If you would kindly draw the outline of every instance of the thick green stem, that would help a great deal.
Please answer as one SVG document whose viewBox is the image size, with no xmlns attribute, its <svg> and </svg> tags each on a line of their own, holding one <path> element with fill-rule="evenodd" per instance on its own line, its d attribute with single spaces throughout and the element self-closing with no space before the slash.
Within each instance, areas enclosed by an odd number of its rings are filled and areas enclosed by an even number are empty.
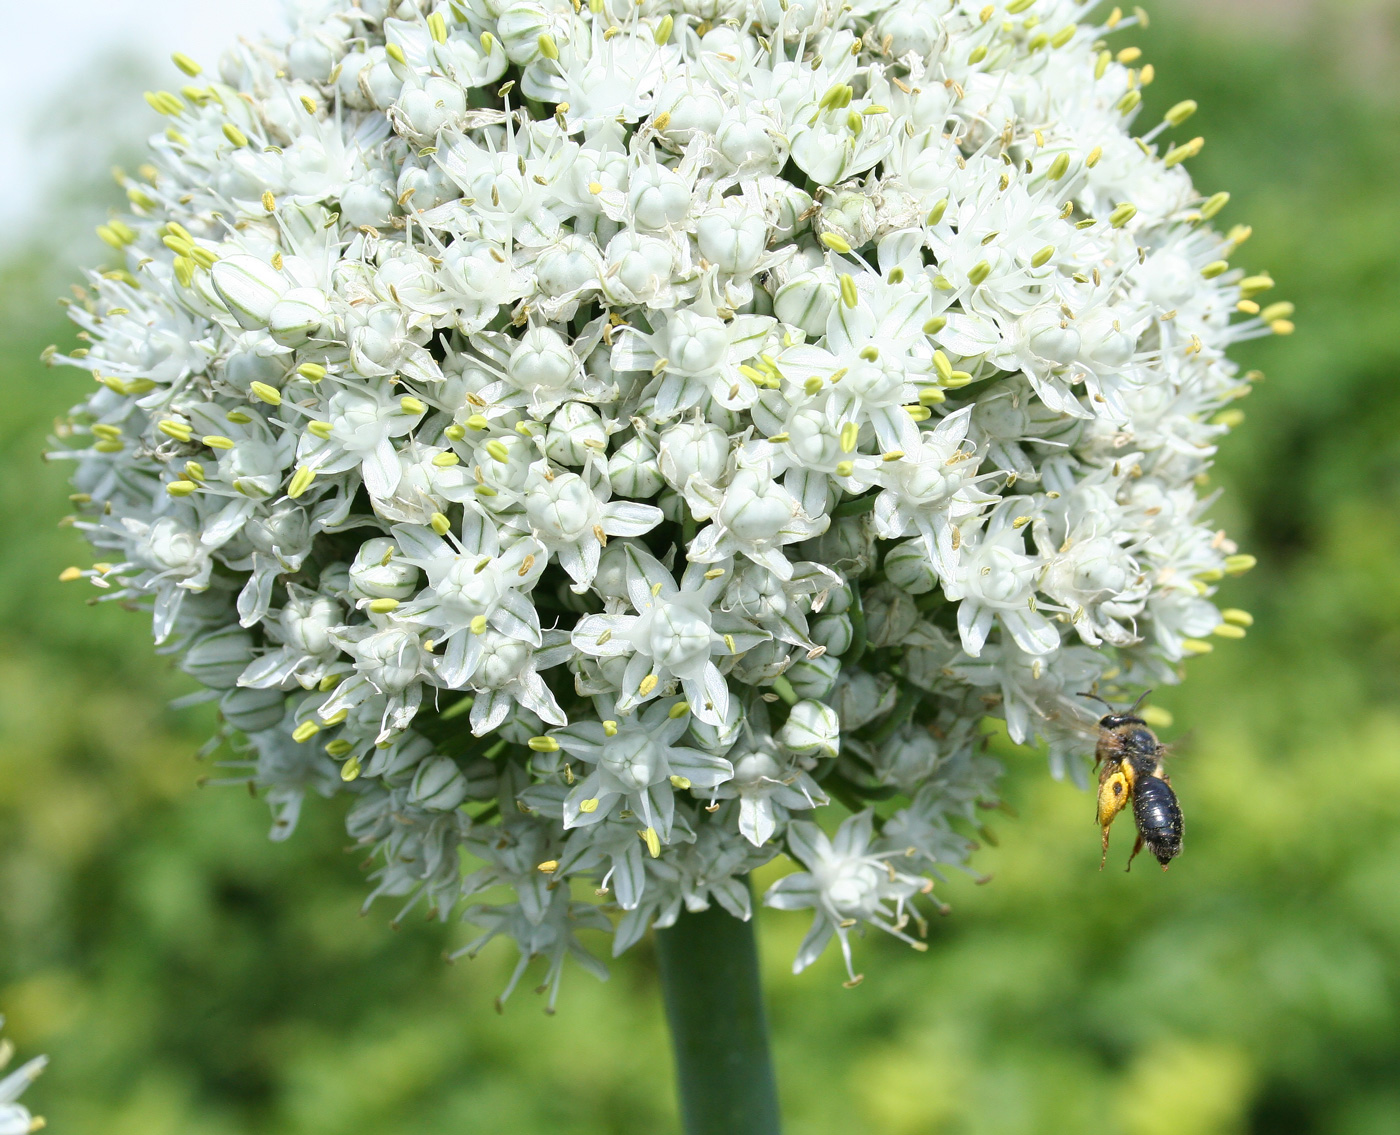
<svg viewBox="0 0 1400 1135">
<path fill-rule="evenodd" d="M 762 1000 L 753 920 L 741 922 L 716 905 L 701 913 L 682 913 L 673 927 L 655 933 L 665 1009 L 673 1040 L 685 1135 L 779 1135 L 780 1117 Z"/>
</svg>

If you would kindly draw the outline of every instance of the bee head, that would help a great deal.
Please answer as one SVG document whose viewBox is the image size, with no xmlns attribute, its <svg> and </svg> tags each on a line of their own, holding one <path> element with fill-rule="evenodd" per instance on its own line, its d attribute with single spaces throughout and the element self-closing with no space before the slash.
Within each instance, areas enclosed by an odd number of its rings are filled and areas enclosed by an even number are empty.
<svg viewBox="0 0 1400 1135">
<path fill-rule="evenodd" d="M 1099 722 L 1100 727 L 1107 730 L 1116 732 L 1122 730 L 1126 727 L 1137 726 L 1145 730 L 1146 726 L 1142 719 L 1130 714 L 1110 714 L 1101 718 Z"/>
</svg>

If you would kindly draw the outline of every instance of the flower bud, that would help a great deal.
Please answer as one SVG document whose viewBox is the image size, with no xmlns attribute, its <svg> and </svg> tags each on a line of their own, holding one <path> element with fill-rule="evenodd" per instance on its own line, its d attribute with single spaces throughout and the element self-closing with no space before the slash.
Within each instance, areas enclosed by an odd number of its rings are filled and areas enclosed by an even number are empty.
<svg viewBox="0 0 1400 1135">
<path fill-rule="evenodd" d="M 253 637 L 241 627 L 234 625 L 203 636 L 190 646 L 180 664 L 180 669 L 208 687 L 215 689 L 227 689 L 235 686 L 240 675 L 254 656 Z"/>
<path fill-rule="evenodd" d="M 329 313 L 329 302 L 324 292 L 314 288 L 294 288 L 286 292 L 270 311 L 267 322 L 269 333 L 276 342 L 284 346 L 300 346 L 315 334 Z"/>
<path fill-rule="evenodd" d="M 443 755 L 420 763 L 410 788 L 409 799 L 412 803 L 431 810 L 445 811 L 457 808 L 467 796 L 468 783 L 455 761 Z"/>
<path fill-rule="evenodd" d="M 811 699 L 826 699 L 835 687 L 841 668 L 840 659 L 829 652 L 814 659 L 801 658 L 786 671 L 784 675 L 800 698 Z"/>
<path fill-rule="evenodd" d="M 220 711 L 226 722 L 234 728 L 250 734 L 278 727 L 284 716 L 286 696 L 280 689 L 260 689 L 236 687 L 228 690 L 219 700 Z"/>
<path fill-rule="evenodd" d="M 845 614 L 830 614 L 821 616 L 811 622 L 809 632 L 813 642 L 824 647 L 829 654 L 836 656 L 842 655 L 850 648 L 853 637 L 853 629 L 851 621 Z"/>
<path fill-rule="evenodd" d="M 253 256 L 242 254 L 236 254 L 220 259 L 211 270 L 211 280 L 226 308 L 240 326 L 246 329 L 254 329 L 266 326 L 272 310 L 289 286 L 284 277 L 267 263 Z"/>
<path fill-rule="evenodd" d="M 788 719 L 776 736 L 779 743 L 798 756 L 836 757 L 840 750 L 841 721 L 833 708 L 818 701 L 809 699 L 800 701 L 792 707 Z"/>
<path fill-rule="evenodd" d="M 607 432 L 598 412 L 583 402 L 567 402 L 553 416 L 546 435 L 545 452 L 549 458 L 563 465 L 582 466 L 589 451 L 601 456 L 607 448 Z"/>
<path fill-rule="evenodd" d="M 682 489 L 691 476 L 698 476 L 702 481 L 716 482 L 724 470 L 729 450 L 729 439 L 722 429 L 708 423 L 689 421 L 670 427 L 659 436 L 659 466 L 661 474 L 672 488 Z"/>
<path fill-rule="evenodd" d="M 633 173 L 628 183 L 628 205 L 637 227 L 641 229 L 658 230 L 679 224 L 687 215 L 691 206 L 691 193 L 687 183 L 676 173 L 660 163 L 652 165 L 644 165 Z"/>
<path fill-rule="evenodd" d="M 867 640 L 872 647 L 894 646 L 902 643 L 918 622 L 919 613 L 912 596 L 887 580 L 866 591 L 863 600 Z"/>
<path fill-rule="evenodd" d="M 660 469 L 656 452 L 641 436 L 634 436 L 617 448 L 608 460 L 608 474 L 614 492 L 621 496 L 637 499 L 647 499 L 659 492 L 665 484 Z"/>
<path fill-rule="evenodd" d="M 927 553 L 923 541 L 916 538 L 899 543 L 884 556 L 883 567 L 886 577 L 891 583 L 911 595 L 921 595 L 930 591 L 940 582 Z"/>
</svg>

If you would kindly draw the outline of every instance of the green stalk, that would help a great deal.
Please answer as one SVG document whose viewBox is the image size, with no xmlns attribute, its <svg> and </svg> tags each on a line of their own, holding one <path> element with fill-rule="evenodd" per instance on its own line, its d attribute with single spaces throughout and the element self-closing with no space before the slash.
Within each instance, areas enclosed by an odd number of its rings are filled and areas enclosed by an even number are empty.
<svg viewBox="0 0 1400 1135">
<path fill-rule="evenodd" d="M 780 1135 L 780 1117 L 761 992 L 753 918 L 745 923 L 713 904 L 707 912 L 682 913 L 673 927 L 655 932 L 663 998 L 673 1040 L 682 1117 L 686 1135 Z"/>
</svg>

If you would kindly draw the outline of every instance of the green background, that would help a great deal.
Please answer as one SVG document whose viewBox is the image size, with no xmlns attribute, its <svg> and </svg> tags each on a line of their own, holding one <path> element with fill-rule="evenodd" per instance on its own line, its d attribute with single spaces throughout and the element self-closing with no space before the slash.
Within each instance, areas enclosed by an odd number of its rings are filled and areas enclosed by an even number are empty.
<svg viewBox="0 0 1400 1135">
<path fill-rule="evenodd" d="M 952 879 L 926 956 L 876 936 L 857 946 L 864 985 L 844 990 L 835 955 L 795 979 L 787 966 L 807 919 L 765 911 L 759 925 L 783 1097 L 790 1133 L 1046 1133 L 1360 1135 L 1400 1132 L 1400 366 L 1400 122 L 1394 85 L 1396 6 L 1329 5 L 1311 20 L 1272 0 L 1252 23 L 1213 22 L 1161 3 L 1150 31 L 1129 33 L 1158 68 L 1149 113 L 1194 96 L 1206 149 L 1191 165 L 1200 188 L 1235 194 L 1221 221 L 1256 226 L 1237 262 L 1270 271 L 1299 310 L 1296 336 L 1249 345 L 1240 360 L 1267 371 L 1216 471 L 1225 494 L 1212 513 L 1261 563 L 1220 597 L 1257 615 L 1248 638 L 1191 663 L 1188 684 L 1157 695 L 1191 739 L 1173 769 L 1188 821 L 1186 852 L 1169 873 L 1119 870 L 1126 840 L 1101 875 L 1090 797 L 1048 777 L 1039 754 L 1006 749 L 1006 795 L 1019 815 L 995 818 L 998 841 L 974 859 L 991 884 Z M 364 883 L 341 826 L 341 805 L 312 804 L 290 845 L 267 843 L 267 810 L 237 789 L 195 787 L 209 716 L 164 708 L 190 685 L 152 652 L 145 617 L 83 603 L 89 591 L 55 577 L 84 554 L 73 532 L 53 526 L 64 510 L 63 470 L 38 460 L 50 424 L 82 390 L 84 375 L 41 368 L 36 357 L 47 342 L 71 343 L 50 297 L 53 257 L 38 251 L 12 256 L 0 275 L 0 1002 L 22 1054 L 47 1050 L 54 1064 L 28 1097 L 58 1135 L 435 1135 L 440 1132 L 659 1133 L 676 1131 L 673 1084 L 649 944 L 615 967 L 607 986 L 572 969 L 554 1018 L 524 989 L 500 1017 L 491 1009 L 514 955 L 498 943 L 475 962 L 446 966 L 441 955 L 468 935 L 461 925 L 387 927 L 388 906 L 358 918 Z M 79 255 L 96 260 L 101 246 L 84 234 Z"/>
</svg>

